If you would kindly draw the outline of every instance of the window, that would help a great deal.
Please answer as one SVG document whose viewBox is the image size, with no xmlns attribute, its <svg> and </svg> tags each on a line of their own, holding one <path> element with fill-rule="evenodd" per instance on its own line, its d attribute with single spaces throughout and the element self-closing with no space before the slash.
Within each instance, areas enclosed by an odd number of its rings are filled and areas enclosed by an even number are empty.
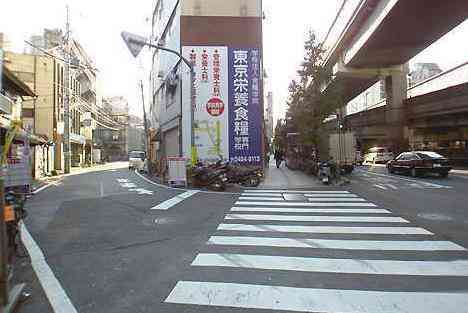
<svg viewBox="0 0 468 313">
<path fill-rule="evenodd" d="M 418 152 L 417 155 L 422 159 L 427 159 L 440 158 L 444 158 L 443 156 L 437 153 L 433 152 Z"/>
<path fill-rule="evenodd" d="M 129 157 L 132 158 L 137 158 L 144 159 L 145 157 L 145 152 L 141 151 L 132 151 L 131 153 L 130 151 Z"/>
<path fill-rule="evenodd" d="M 405 160 L 405 155 L 407 154 L 403 153 L 399 155 L 396 160 L 400 161 Z"/>
<path fill-rule="evenodd" d="M 413 153 L 407 153 L 406 161 L 407 160 L 416 160 L 420 158 L 415 154 Z"/>
</svg>

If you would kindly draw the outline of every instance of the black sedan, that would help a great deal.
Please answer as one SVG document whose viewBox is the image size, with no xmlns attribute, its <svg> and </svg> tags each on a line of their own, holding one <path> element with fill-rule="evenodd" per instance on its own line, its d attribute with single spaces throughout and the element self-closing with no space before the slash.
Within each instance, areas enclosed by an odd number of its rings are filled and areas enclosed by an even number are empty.
<svg viewBox="0 0 468 313">
<path fill-rule="evenodd" d="M 450 170 L 452 169 L 449 163 L 448 159 L 437 153 L 429 151 L 414 151 L 412 152 L 406 152 L 402 153 L 394 159 L 387 163 L 387 168 L 389 173 L 404 173 L 409 174 L 414 177 L 421 176 L 430 173 L 438 174 L 442 177 L 447 177 Z"/>
</svg>

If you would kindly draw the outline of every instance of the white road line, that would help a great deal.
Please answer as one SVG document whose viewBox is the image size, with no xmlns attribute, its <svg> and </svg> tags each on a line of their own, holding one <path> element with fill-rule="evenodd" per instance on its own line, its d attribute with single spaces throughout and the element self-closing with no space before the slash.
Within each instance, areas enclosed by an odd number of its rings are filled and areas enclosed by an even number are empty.
<svg viewBox="0 0 468 313">
<path fill-rule="evenodd" d="M 270 207 L 232 207 L 230 211 L 237 212 L 273 212 L 296 213 L 338 213 L 361 214 L 370 214 L 374 213 L 381 214 L 390 214 L 391 212 L 385 209 L 359 209 L 353 208 L 345 209 L 323 208 L 324 209 L 318 208 L 292 208 Z"/>
<path fill-rule="evenodd" d="M 304 194 L 317 193 L 322 194 L 320 193 L 331 194 L 347 194 L 350 192 L 348 191 L 320 191 L 300 190 L 267 190 L 260 189 L 256 190 L 245 190 L 242 192 L 255 193 L 299 193 Z"/>
<path fill-rule="evenodd" d="M 387 190 L 387 188 L 383 186 L 376 184 L 373 185 L 378 188 L 383 190 Z"/>
<path fill-rule="evenodd" d="M 365 202 L 368 201 L 362 198 L 308 198 L 309 201 L 313 201 L 334 202 Z"/>
<path fill-rule="evenodd" d="M 385 185 L 395 190 L 398 190 L 398 187 L 394 186 L 396 185 L 391 184 L 387 184 Z"/>
<path fill-rule="evenodd" d="M 352 194 L 325 194 L 321 193 L 323 194 L 304 194 L 305 197 L 313 198 L 316 197 L 320 198 L 321 197 L 332 197 L 349 198 L 356 198 L 359 196 Z"/>
<path fill-rule="evenodd" d="M 376 176 L 384 177 L 388 178 L 401 180 L 410 182 L 424 185 L 425 186 L 437 188 L 445 188 L 449 189 L 453 187 L 450 186 L 442 185 L 421 181 L 405 178 L 398 176 L 392 176 L 384 174 L 371 172 L 367 171 L 359 170 L 356 171 L 363 173 L 367 173 Z"/>
<path fill-rule="evenodd" d="M 352 203 L 336 202 L 321 202 L 323 203 L 317 202 L 310 202 L 306 203 L 296 202 L 267 202 L 245 201 L 238 201 L 234 204 L 239 205 L 243 205 L 250 206 L 254 205 L 263 206 L 286 206 L 307 207 L 311 207 L 309 208 L 316 207 L 376 207 L 376 205 L 371 203 L 363 202 Z"/>
<path fill-rule="evenodd" d="M 45 189 L 53 185 L 50 183 L 49 183 L 45 185 L 40 187 L 32 192 L 34 194 L 36 194 Z"/>
<path fill-rule="evenodd" d="M 388 260 L 376 260 L 320 258 L 306 257 L 293 257 L 238 254 L 206 254 L 202 253 L 197 255 L 191 266 L 209 266 L 260 269 L 311 272 L 343 273 L 364 274 L 387 275 L 444 276 L 464 277 L 468 275 L 468 260 L 438 261 L 410 261 Z"/>
<path fill-rule="evenodd" d="M 21 239 L 30 257 L 31 264 L 40 283 L 49 301 L 51 306 L 55 313 L 77 313 L 76 309 L 69 298 L 67 294 L 47 263 L 43 253 L 40 248 L 34 240 L 25 225 L 22 223 L 20 224 L 21 230 Z"/>
<path fill-rule="evenodd" d="M 368 223 L 409 223 L 408 221 L 400 217 L 380 216 L 308 216 L 286 215 L 262 215 L 240 214 L 227 214 L 224 220 L 250 220 L 273 221 L 287 221 L 310 222 L 345 222 Z"/>
<path fill-rule="evenodd" d="M 246 192 L 242 193 L 242 196 L 259 196 L 276 197 L 281 197 L 282 199 L 283 195 L 280 193 L 244 193 Z"/>
<path fill-rule="evenodd" d="M 181 202 L 188 198 L 189 198 L 199 192 L 196 190 L 190 190 L 176 196 L 170 199 L 165 201 L 158 205 L 150 209 L 153 210 L 167 210 Z"/>
<path fill-rule="evenodd" d="M 382 313 L 399 313 L 403 312 L 420 313 L 461 313 L 462 308 L 468 307 L 468 292 L 394 292 L 353 290 L 319 289 L 260 285 L 214 282 L 179 281 L 165 301 L 170 303 L 241 308 L 250 309 L 261 309 L 278 311 L 317 312 Z"/>
<path fill-rule="evenodd" d="M 100 183 L 100 196 L 101 198 L 104 197 L 104 188 L 102 180 Z"/>
<path fill-rule="evenodd" d="M 422 228 L 414 227 L 353 227 L 331 226 L 295 226 L 273 225 L 265 225 L 233 224 L 220 224 L 216 230 L 235 231 L 266 232 L 280 232 L 303 233 L 315 233 L 338 234 L 390 234 L 413 235 L 432 235 L 434 234 Z"/>
<path fill-rule="evenodd" d="M 466 251 L 465 248 L 449 241 L 394 241 L 356 240 L 342 240 L 320 239 L 304 239 L 260 237 L 228 236 L 212 236 L 206 244 L 217 245 L 259 246 L 272 247 L 306 248 L 323 249 L 361 250 L 390 251 Z"/>
<path fill-rule="evenodd" d="M 276 197 L 248 197 L 242 196 L 238 198 L 240 199 L 238 200 L 248 200 L 257 201 L 255 200 L 262 201 L 286 201 L 282 198 Z"/>
</svg>

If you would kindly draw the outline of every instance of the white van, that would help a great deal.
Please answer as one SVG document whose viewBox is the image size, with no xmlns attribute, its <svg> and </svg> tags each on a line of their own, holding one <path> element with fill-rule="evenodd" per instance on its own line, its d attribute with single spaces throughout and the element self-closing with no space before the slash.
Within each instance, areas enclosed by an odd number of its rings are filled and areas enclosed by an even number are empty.
<svg viewBox="0 0 468 313">
<path fill-rule="evenodd" d="M 129 168 L 130 170 L 135 169 L 139 171 L 143 171 L 144 169 L 145 161 L 146 157 L 146 153 L 143 151 L 131 151 L 129 154 Z"/>
<path fill-rule="evenodd" d="M 365 154 L 364 161 L 367 163 L 385 163 L 393 159 L 394 157 L 392 151 L 385 147 L 374 147 L 370 149 L 369 149 L 368 153 Z"/>
</svg>

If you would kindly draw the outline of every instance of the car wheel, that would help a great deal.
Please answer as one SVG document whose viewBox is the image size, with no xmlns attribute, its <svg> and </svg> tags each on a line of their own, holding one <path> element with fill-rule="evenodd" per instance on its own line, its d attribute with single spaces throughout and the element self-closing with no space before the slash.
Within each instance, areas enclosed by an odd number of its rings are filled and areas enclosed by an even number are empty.
<svg viewBox="0 0 468 313">
<path fill-rule="evenodd" d="M 443 178 L 447 178 L 449 174 L 448 172 L 444 172 L 439 175 Z"/>
<path fill-rule="evenodd" d="M 412 168 L 410 171 L 411 178 L 412 177 L 416 177 L 418 176 L 418 172 L 417 172 L 416 168 Z"/>
<path fill-rule="evenodd" d="M 388 166 L 387 171 L 388 169 L 388 173 L 393 174 L 394 174 L 394 170 L 392 166 Z"/>
</svg>

